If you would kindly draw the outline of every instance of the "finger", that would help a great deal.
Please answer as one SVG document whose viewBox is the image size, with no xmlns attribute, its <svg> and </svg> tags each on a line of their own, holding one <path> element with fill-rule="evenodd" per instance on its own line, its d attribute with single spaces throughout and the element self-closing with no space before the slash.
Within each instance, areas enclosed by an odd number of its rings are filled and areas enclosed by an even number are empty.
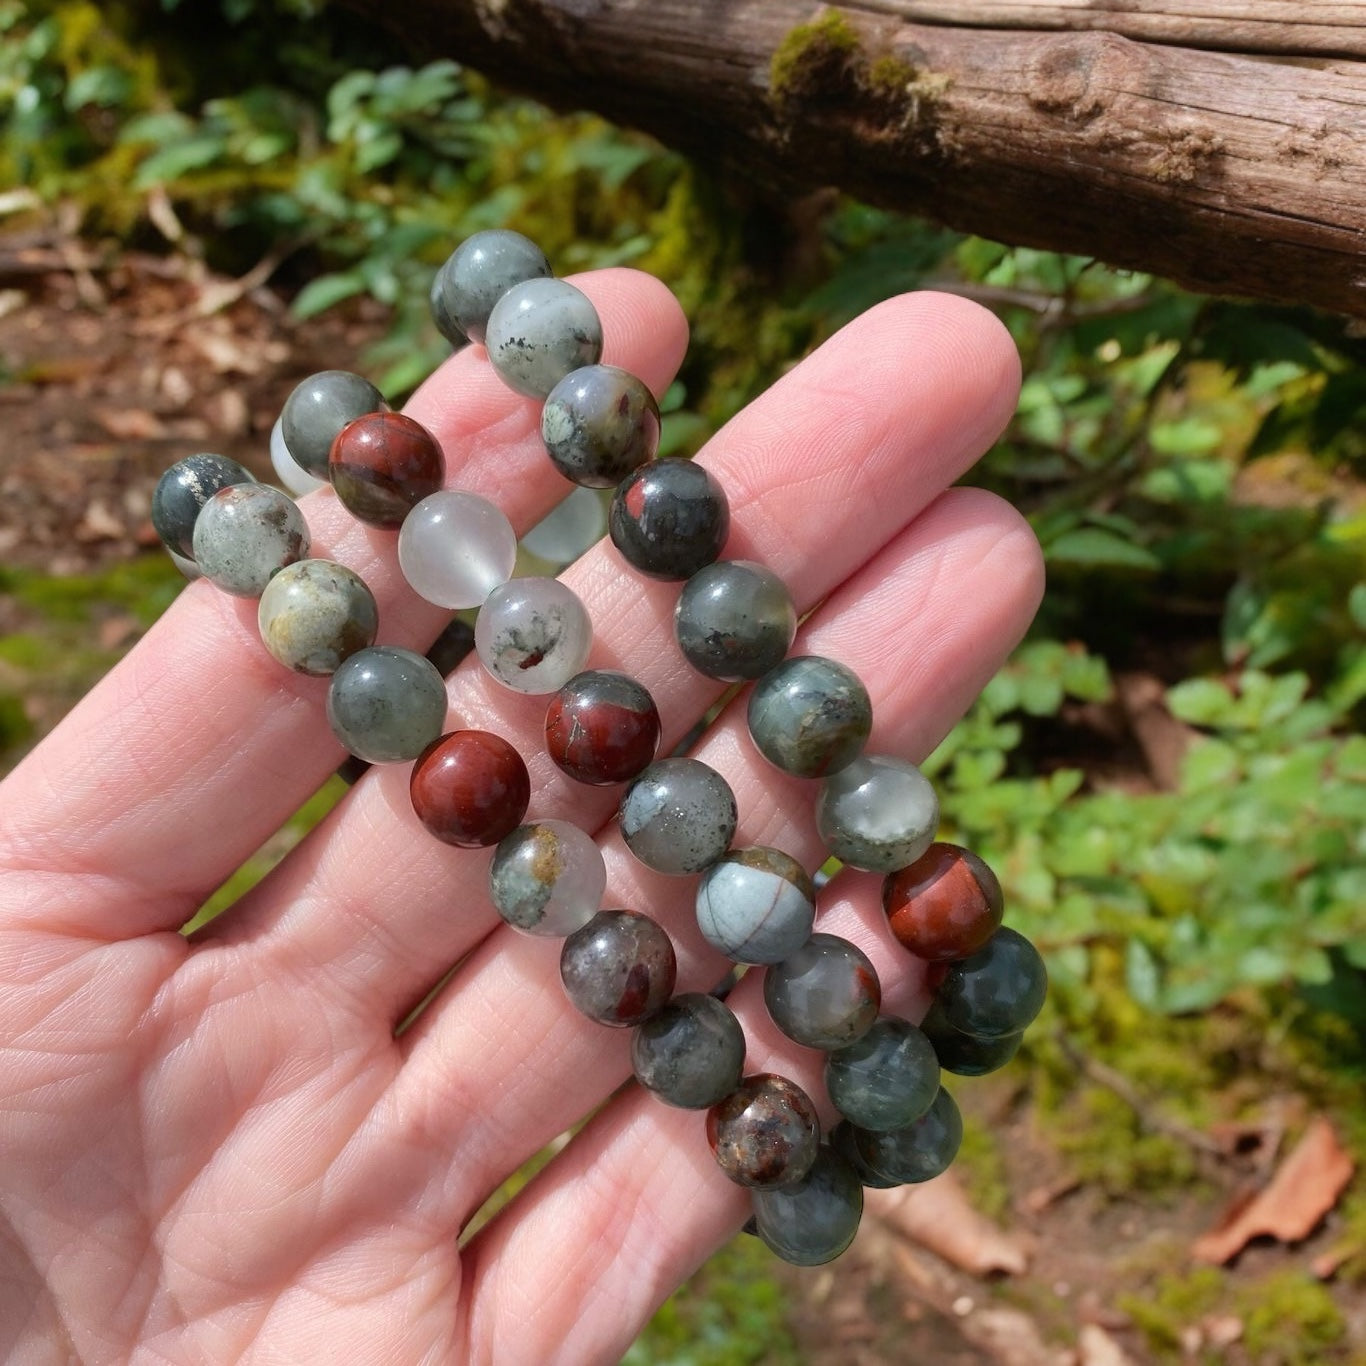
<svg viewBox="0 0 1366 1366">
<path fill-rule="evenodd" d="M 324 718 L 327 680 L 295 676 L 272 660 L 257 637 L 256 604 L 228 597 L 205 583 L 191 584 L 138 646 L 20 766 L 0 791 L 0 867 L 82 878 L 82 898 L 53 895 L 40 910 L 48 927 L 123 937 L 180 924 L 334 769 L 343 755 Z M 548 510 L 568 487 L 547 461 L 539 435 L 539 405 L 501 385 L 477 346 L 458 353 L 415 397 L 409 410 L 432 429 L 447 453 L 447 482 L 498 500 L 520 530 Z M 425 647 L 449 617 L 408 591 L 397 569 L 394 535 L 364 527 L 325 489 L 301 501 L 311 528 L 315 555 L 337 558 L 364 577 L 380 605 L 381 642 Z M 606 359 L 633 369 L 658 393 L 668 385 L 686 347 L 686 326 L 675 300 L 655 279 L 635 272 L 613 269 L 577 281 L 599 308 L 607 335 Z"/>
<path fill-rule="evenodd" d="M 840 657 L 865 679 L 876 710 L 869 751 L 922 756 L 960 716 L 1026 628 L 1037 603 L 1041 579 L 1037 544 L 1017 514 L 990 494 L 957 489 L 947 494 L 826 604 L 803 632 L 799 649 Z M 471 953 L 437 1003 L 404 1039 L 410 1059 L 395 1083 L 396 1106 L 424 1132 L 436 1131 L 445 1115 L 453 1144 L 445 1189 L 454 1215 L 477 1204 L 508 1172 L 606 1097 L 628 1076 L 625 1031 L 605 1029 L 579 1016 L 564 996 L 558 973 L 559 945 L 504 932 L 492 936 Z M 759 757 L 744 735 L 743 705 L 735 705 L 701 744 L 697 755 L 728 777 L 742 813 L 736 843 L 775 845 L 811 869 L 826 857 L 812 816 L 817 783 L 778 774 Z M 609 863 L 609 904 L 641 909 L 665 924 L 679 957 L 680 991 L 709 989 L 730 965 L 700 937 L 694 912 L 695 880 L 656 875 L 630 857 L 615 831 L 603 839 Z M 497 1106 L 473 1106 L 474 1092 L 490 1077 L 499 1077 Z M 849 872 L 840 880 L 869 887 L 875 908 L 880 878 Z"/>
<path fill-rule="evenodd" d="M 1004 424 L 1013 405 L 1018 369 L 1012 344 L 991 314 L 951 296 L 919 295 L 893 301 L 856 321 L 799 366 L 718 435 L 701 457 L 729 492 L 734 516 L 727 554 L 755 558 L 780 573 L 803 611 L 822 599 L 970 465 Z M 485 892 L 488 852 L 451 849 L 432 841 L 411 812 L 404 773 L 389 771 L 371 774 L 343 804 L 214 935 L 230 940 L 249 936 L 257 949 L 276 953 L 291 970 L 320 972 L 351 1003 L 400 1015 L 453 963 L 499 923 Z M 563 575 L 589 606 L 598 639 L 590 665 L 623 669 L 646 684 L 662 712 L 666 753 L 720 693 L 723 686 L 692 671 L 671 641 L 676 584 L 642 581 L 605 542 Z M 463 725 L 499 731 L 527 758 L 533 780 L 532 817 L 569 819 L 591 831 L 610 818 L 620 789 L 588 789 L 559 773 L 544 752 L 544 698 L 510 696 L 471 661 L 451 682 L 452 708 Z M 405 869 L 404 895 L 392 896 L 394 867 Z"/>
</svg>

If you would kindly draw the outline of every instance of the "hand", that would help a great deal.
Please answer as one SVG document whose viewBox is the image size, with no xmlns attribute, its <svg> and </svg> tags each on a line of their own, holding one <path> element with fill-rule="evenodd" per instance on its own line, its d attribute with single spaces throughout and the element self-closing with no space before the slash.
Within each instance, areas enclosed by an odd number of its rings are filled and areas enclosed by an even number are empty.
<svg viewBox="0 0 1366 1366">
<path fill-rule="evenodd" d="M 197 582 L 0 790 L 0 1353 L 11 1362 L 576 1363 L 616 1360 L 660 1302 L 747 1217 L 747 1197 L 715 1168 L 699 1113 L 671 1109 L 629 1085 L 628 1035 L 579 1018 L 558 983 L 558 941 L 524 938 L 500 924 L 485 895 L 488 855 L 434 842 L 409 807 L 407 764 L 373 770 L 268 878 L 192 941 L 177 932 L 209 894 L 325 779 L 343 757 L 323 715 L 326 681 L 292 676 L 269 659 L 256 634 L 254 606 Z M 701 456 L 729 492 L 734 529 L 726 552 L 774 568 L 810 617 L 794 650 L 835 656 L 864 678 L 876 706 L 871 750 L 922 758 L 958 718 L 1024 631 L 1042 590 L 1039 551 L 1019 515 L 988 493 L 949 488 L 1005 426 L 1017 392 L 1014 347 L 992 316 L 955 297 L 925 294 L 892 300 L 857 320 L 738 416 Z M 498 731 L 518 745 L 533 773 L 532 817 L 563 817 L 600 832 L 610 868 L 607 901 L 661 918 L 679 947 L 679 990 L 708 989 L 724 969 L 692 919 L 693 880 L 657 876 L 629 858 L 610 822 L 620 792 L 574 785 L 543 754 L 544 699 L 508 695 L 470 660 L 449 681 L 453 723 Z M 522 531 L 565 492 L 538 442 L 538 405 L 503 388 L 476 347 L 451 359 L 407 407 L 443 441 L 451 483 L 497 500 Z M 632 672 L 658 700 L 668 749 L 719 693 L 670 644 L 675 585 L 643 580 L 601 545 L 565 575 L 590 609 L 598 639 L 591 662 Z M 812 868 L 824 858 L 810 815 L 815 785 L 769 769 L 746 738 L 742 708 L 730 707 L 695 750 L 732 782 L 741 809 L 738 844 L 775 844 Z M 630 271 L 605 271 L 580 280 L 604 317 L 608 355 L 663 392 L 686 348 L 685 320 L 662 285 Z M 381 603 L 381 642 L 425 646 L 445 619 L 402 585 L 391 536 L 363 528 L 325 491 L 304 500 L 315 549 L 360 571 Z M 875 875 L 845 873 L 824 894 L 818 927 L 856 939 L 876 961 L 887 1008 L 907 1014 L 924 1005 L 917 966 L 887 935 Z M 730 998 L 748 1033 L 747 1071 L 778 1070 L 818 1093 L 818 1055 L 786 1042 L 765 1019 L 756 972 Z M 581 1132 L 495 1220 L 459 1247 L 458 1234 L 493 1189 L 558 1134 L 591 1114 Z M 456 963 L 456 972 L 409 1030 L 394 1031 Z"/>
</svg>

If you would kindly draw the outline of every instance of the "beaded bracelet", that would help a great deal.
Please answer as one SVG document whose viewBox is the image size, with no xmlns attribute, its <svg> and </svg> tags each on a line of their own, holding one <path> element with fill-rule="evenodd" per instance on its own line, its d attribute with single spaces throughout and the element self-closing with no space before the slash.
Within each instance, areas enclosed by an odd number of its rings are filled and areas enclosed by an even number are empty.
<svg viewBox="0 0 1366 1366">
<path fill-rule="evenodd" d="M 927 1180 L 948 1168 L 962 1139 L 962 1120 L 940 1071 L 977 1076 L 1008 1063 L 1044 998 L 1047 977 L 1036 949 L 1002 922 L 1002 890 L 989 867 L 968 850 L 934 840 L 939 808 L 932 786 L 908 760 L 863 753 L 874 719 L 867 689 L 847 666 L 820 656 L 789 656 L 798 614 L 782 580 L 759 563 L 720 559 L 731 521 L 724 490 L 701 464 L 657 456 L 661 414 L 647 386 L 625 370 L 600 364 L 603 330 L 593 307 L 524 236 L 503 230 L 479 233 L 460 245 L 435 276 L 430 302 L 436 327 L 456 345 L 478 341 L 509 388 L 543 401 L 541 432 L 551 463 L 582 488 L 613 488 L 608 535 L 627 564 L 646 577 L 683 583 L 673 619 L 676 644 L 693 669 L 720 682 L 749 684 L 747 728 L 758 753 L 781 772 L 820 782 L 814 817 L 822 841 L 843 865 L 884 874 L 883 905 L 895 938 L 930 965 L 934 999 L 921 1025 L 880 1013 L 881 987 L 870 959 L 850 941 L 814 930 L 817 888 L 802 865 L 778 848 L 732 848 L 739 815 L 729 783 L 706 763 L 681 755 L 657 759 L 662 721 L 648 689 L 620 671 L 584 669 L 593 638 L 588 612 L 556 578 L 513 578 L 516 533 L 492 502 L 445 488 L 441 445 L 417 422 L 391 411 L 367 380 L 340 370 L 310 376 L 292 392 L 271 436 L 272 465 L 292 494 L 328 484 L 360 521 L 398 532 L 398 565 L 412 590 L 446 610 L 478 608 L 473 645 L 489 675 L 513 691 L 547 695 L 546 752 L 572 780 L 598 786 L 627 783 L 618 814 L 626 848 L 654 871 L 698 878 L 695 913 L 703 938 L 738 966 L 764 966 L 763 1000 L 775 1025 L 798 1045 L 825 1051 L 825 1088 L 840 1121 L 823 1143 L 815 1104 L 797 1084 L 776 1074 L 744 1075 L 745 1035 L 720 992 L 675 994 L 676 952 L 660 924 L 635 910 L 600 909 L 607 873 L 597 841 L 567 820 L 524 822 L 531 790 L 526 762 L 504 738 L 475 730 L 444 731 L 447 701 L 442 672 L 415 651 L 374 645 L 379 613 L 367 586 L 345 566 L 308 557 L 308 529 L 294 501 L 221 456 L 193 455 L 166 472 L 153 499 L 153 523 L 178 563 L 234 594 L 258 598 L 261 638 L 274 658 L 297 672 L 332 676 L 326 708 L 334 734 L 363 763 L 413 762 L 409 790 L 416 815 L 435 838 L 463 847 L 493 846 L 489 895 L 502 920 L 523 933 L 562 938 L 561 977 L 569 1000 L 594 1021 L 631 1028 L 634 1077 L 668 1105 L 705 1110 L 707 1138 L 723 1171 L 753 1194 L 752 1231 L 785 1260 L 812 1266 L 839 1256 L 857 1231 L 864 1189 Z"/>
</svg>

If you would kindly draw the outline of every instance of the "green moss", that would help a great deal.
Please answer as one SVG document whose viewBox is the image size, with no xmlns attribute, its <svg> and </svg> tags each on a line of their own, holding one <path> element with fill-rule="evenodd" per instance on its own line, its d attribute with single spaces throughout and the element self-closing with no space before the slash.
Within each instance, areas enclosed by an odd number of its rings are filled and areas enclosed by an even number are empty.
<svg viewBox="0 0 1366 1366">
<path fill-rule="evenodd" d="M 1311 1366 L 1344 1358 L 1335 1349 L 1342 1345 L 1347 1331 L 1344 1319 L 1327 1288 L 1302 1271 L 1284 1270 L 1242 1290 L 1236 1307 L 1244 1323 L 1244 1343 L 1250 1356 L 1262 1366 Z"/>
<path fill-rule="evenodd" d="M 1225 1297 L 1226 1275 L 1216 1268 L 1200 1267 L 1184 1273 L 1167 1273 L 1156 1278 L 1143 1293 L 1127 1293 L 1117 1297 L 1116 1307 L 1130 1316 L 1155 1352 L 1180 1350 L 1182 1331 L 1215 1311 Z"/>
<path fill-rule="evenodd" d="M 771 100 L 779 105 L 803 98 L 841 82 L 859 62 L 859 37 L 844 14 L 836 9 L 828 9 L 812 22 L 797 26 L 788 33 L 775 51 L 770 62 L 769 89 Z"/>
<path fill-rule="evenodd" d="M 985 1216 L 999 1222 L 1005 1221 L 1010 1214 L 1011 1196 L 1009 1183 L 999 1146 L 989 1126 L 980 1122 L 965 1123 L 963 1139 L 956 1162 L 960 1164 L 965 1187 L 970 1192 L 973 1204 Z"/>
<path fill-rule="evenodd" d="M 904 97 L 915 89 L 919 83 L 920 77 L 915 65 L 891 53 L 876 58 L 861 75 L 861 83 L 868 92 L 888 98 Z"/>
</svg>

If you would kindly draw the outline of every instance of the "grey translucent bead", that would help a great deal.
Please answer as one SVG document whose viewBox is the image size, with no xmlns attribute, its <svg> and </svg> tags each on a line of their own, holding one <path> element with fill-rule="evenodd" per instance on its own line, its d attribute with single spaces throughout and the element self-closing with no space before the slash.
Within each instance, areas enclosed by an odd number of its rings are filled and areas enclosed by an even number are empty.
<svg viewBox="0 0 1366 1366">
<path fill-rule="evenodd" d="M 524 534 L 520 541 L 525 550 L 559 569 L 565 568 L 588 550 L 605 533 L 607 516 L 605 503 L 598 491 L 581 486 L 574 489 L 548 514 Z"/>
<path fill-rule="evenodd" d="M 676 961 L 673 946 L 666 932 L 651 918 L 629 910 L 601 911 L 564 941 L 561 954 L 561 978 L 569 999 L 580 1011 L 596 1022 L 612 1026 L 638 1025 L 664 1007 L 672 993 L 676 975 Z"/>
<path fill-rule="evenodd" d="M 742 560 L 720 561 L 702 568 L 687 581 L 675 609 L 675 636 L 685 657 L 702 674 L 728 682 L 761 677 L 781 663 L 794 638 L 798 615 L 791 596 L 780 578 L 762 565 Z"/>
<path fill-rule="evenodd" d="M 738 818 L 735 796 L 726 780 L 706 763 L 681 756 L 657 761 L 646 768 L 625 793 L 620 812 L 620 825 L 626 845 L 638 860 L 659 872 L 681 875 L 700 872 L 722 857 L 734 836 Z"/>
<path fill-rule="evenodd" d="M 643 381 L 622 368 L 601 364 L 583 367 L 568 374 L 551 390 L 542 412 L 541 432 L 549 457 L 559 472 L 576 484 L 594 488 L 611 488 L 655 456 L 660 438 L 660 414 L 655 398 Z"/>
<path fill-rule="evenodd" d="M 367 586 L 353 571 L 327 560 L 309 559 L 286 567 L 271 580 L 260 600 L 258 612 L 259 630 L 267 649 L 280 663 L 297 672 L 320 676 L 333 674 L 343 660 L 373 644 L 378 626 L 378 608 Z"/>
<path fill-rule="evenodd" d="M 406 649 L 386 646 L 361 650 L 343 661 L 332 677 L 326 707 L 329 724 L 339 740 L 356 757 L 370 763 L 400 762 L 415 759 L 442 733 L 447 710 L 447 697 L 443 678 L 434 665 L 424 657 Z"/>
<path fill-rule="evenodd" d="M 940 1067 L 931 1042 L 915 1025 L 896 1017 L 889 1016 L 878 1019 L 856 1042 L 831 1053 L 826 1060 L 825 1079 L 831 1102 L 844 1117 L 862 1129 L 880 1132 L 904 1127 L 917 1119 L 929 1108 L 939 1088 Z"/>
<path fill-rule="evenodd" d="M 285 402 L 281 415 L 281 433 L 289 453 L 304 472 L 323 480 L 329 478 L 329 456 L 332 444 L 342 428 L 355 419 L 370 413 L 388 410 L 381 392 L 361 376 L 344 370 L 328 370 L 310 376 L 297 385 Z"/>
<path fill-rule="evenodd" d="M 315 477 L 303 469 L 294 458 L 285 441 L 283 433 L 283 417 L 278 417 L 272 428 L 269 441 L 272 466 L 279 481 L 287 491 L 297 498 L 325 486 L 327 481 Z"/>
<path fill-rule="evenodd" d="M 239 597 L 259 597 L 275 573 L 307 556 L 310 544 L 308 527 L 297 505 L 288 495 L 268 485 L 253 483 L 230 486 L 219 490 L 202 508 L 195 526 L 193 541 L 194 559 L 203 575 L 224 591 Z"/>
<path fill-rule="evenodd" d="M 504 228 L 477 232 L 460 244 L 440 268 L 433 281 L 430 298 L 433 318 L 439 331 L 456 346 L 465 339 L 483 343 L 491 311 L 501 297 L 511 288 L 529 279 L 552 276 L 552 269 L 542 250 L 522 234 Z"/>
<path fill-rule="evenodd" d="M 489 869 L 490 898 L 502 919 L 514 928 L 532 936 L 566 937 L 587 924 L 599 910 L 606 883 L 605 863 L 596 842 L 580 828 L 566 821 L 547 820 L 520 826 L 499 842 Z"/>
<path fill-rule="evenodd" d="M 884 874 L 913 864 L 933 842 L 939 814 L 938 801 L 933 787 L 913 763 L 890 756 L 862 756 L 824 782 L 816 803 L 816 826 L 830 853 L 852 867 Z"/>
<path fill-rule="evenodd" d="M 531 279 L 513 287 L 498 300 L 489 318 L 485 339 L 490 361 L 504 382 L 518 393 L 544 399 L 567 374 L 586 365 L 597 364 L 604 344 L 601 323 L 590 300 L 573 286 L 556 279 Z"/>
<path fill-rule="evenodd" d="M 930 1106 L 920 1118 L 903 1128 L 882 1132 L 873 1132 L 854 1125 L 851 1138 L 864 1162 L 885 1181 L 894 1184 L 910 1184 L 931 1180 L 949 1168 L 961 1145 L 963 1130 L 961 1114 L 952 1096 L 941 1087 Z"/>
<path fill-rule="evenodd" d="M 631 1043 L 632 1069 L 638 1081 L 665 1103 L 681 1108 L 706 1109 L 720 1101 L 738 1086 L 743 1073 L 745 1042 L 742 1028 L 730 1007 L 716 998 L 699 992 L 675 996 L 658 1014 L 636 1028 Z"/>
<path fill-rule="evenodd" d="M 839 936 L 817 933 L 787 958 L 769 968 L 764 979 L 764 999 L 771 1017 L 786 1035 L 804 1046 L 830 1050 L 844 1047 L 863 1037 L 876 1021 L 881 1001 L 880 982 L 870 959 L 855 945 Z"/>
<path fill-rule="evenodd" d="M 453 611 L 481 606 L 491 592 L 510 578 L 516 562 L 516 534 L 504 513 L 489 500 L 458 490 L 441 490 L 422 499 L 405 517 L 398 536 L 399 567 L 410 587 L 426 600 Z"/>
<path fill-rule="evenodd" d="M 528 694 L 548 694 L 557 690 L 583 669 L 592 645 L 592 624 L 586 609 L 572 590 L 558 579 L 530 577 L 515 579 L 493 590 L 485 599 L 475 622 L 475 646 L 482 663 L 496 681 L 515 691 Z"/>
<path fill-rule="evenodd" d="M 747 720 L 752 739 L 762 755 L 781 770 L 802 777 L 829 776 L 848 766 L 859 756 L 872 728 L 872 705 L 865 687 L 854 672 L 837 661 L 817 656 L 797 656 L 779 664 L 755 685 L 748 703 Z"/>
<path fill-rule="evenodd" d="M 250 472 L 236 462 L 217 454 L 199 453 L 185 458 L 170 467 L 161 477 L 153 494 L 151 516 L 155 530 L 165 546 L 185 558 L 193 558 L 193 533 L 200 510 L 216 492 L 225 487 L 256 482 Z"/>
<path fill-rule="evenodd" d="M 713 947 L 737 962 L 752 964 L 780 963 L 809 939 L 815 914 L 815 890 L 811 879 L 799 862 L 780 850 L 760 846 L 730 851 L 708 869 L 699 884 L 696 897 L 696 916 L 701 933 Z"/>
<path fill-rule="evenodd" d="M 754 1191 L 752 1198 L 756 1233 L 769 1249 L 788 1263 L 799 1266 L 815 1266 L 830 1262 L 847 1250 L 857 1233 L 863 1210 L 863 1187 L 855 1170 L 843 1156 L 823 1144 L 810 1170 L 800 1181 L 775 1189 Z"/>
<path fill-rule="evenodd" d="M 188 582 L 203 577 L 197 564 L 192 558 L 184 556 L 167 547 L 167 552 L 172 562 Z"/>
</svg>

